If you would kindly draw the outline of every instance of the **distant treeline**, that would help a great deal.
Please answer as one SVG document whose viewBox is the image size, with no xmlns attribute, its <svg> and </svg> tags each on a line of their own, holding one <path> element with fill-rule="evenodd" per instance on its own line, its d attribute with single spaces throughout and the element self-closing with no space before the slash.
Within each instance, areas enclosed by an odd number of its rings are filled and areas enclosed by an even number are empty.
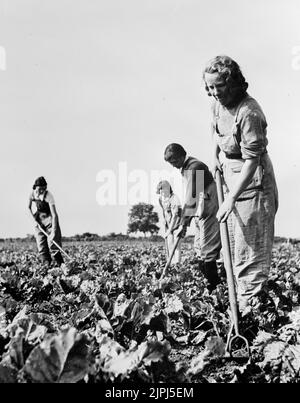
<svg viewBox="0 0 300 403">
<path fill-rule="evenodd" d="M 146 236 L 135 236 L 119 233 L 112 232 L 106 235 L 101 235 L 94 233 L 86 232 L 82 234 L 77 234 L 69 237 L 63 236 L 62 239 L 63 242 L 78 242 L 82 241 L 86 242 L 91 241 L 135 241 L 139 240 L 142 241 L 160 242 L 165 241 L 163 237 L 159 235 L 153 235 L 145 237 Z M 18 237 L 16 238 L 0 238 L 0 242 L 34 242 L 35 240 L 34 235 L 30 234 L 23 238 Z M 184 241 L 187 242 L 193 242 L 194 236 L 187 236 Z"/>
<path fill-rule="evenodd" d="M 136 241 L 138 240 L 143 241 L 160 242 L 165 241 L 163 237 L 159 235 L 146 236 L 135 237 L 130 235 L 119 233 L 112 232 L 106 235 L 100 235 L 95 233 L 85 232 L 85 233 L 67 237 L 63 237 L 63 242 L 78 242 L 82 241 L 86 242 L 91 241 Z M 35 240 L 34 235 L 28 234 L 27 236 L 22 238 L 18 237 L 14 238 L 0 238 L 0 242 L 34 242 Z M 292 244 L 300 244 L 300 239 L 292 238 L 281 237 L 275 236 L 274 243 L 279 243 L 288 242 Z M 190 235 L 184 238 L 184 242 L 191 243 L 194 239 L 194 235 Z"/>
<path fill-rule="evenodd" d="M 300 239 L 296 238 L 292 238 L 284 237 L 275 236 L 274 242 L 276 243 L 280 243 L 287 242 L 293 244 L 298 244 L 300 243 Z"/>
</svg>

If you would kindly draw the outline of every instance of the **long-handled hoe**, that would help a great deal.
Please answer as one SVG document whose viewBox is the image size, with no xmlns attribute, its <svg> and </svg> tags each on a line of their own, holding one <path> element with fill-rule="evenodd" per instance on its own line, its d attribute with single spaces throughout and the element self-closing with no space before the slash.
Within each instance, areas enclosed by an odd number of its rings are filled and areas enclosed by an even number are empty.
<svg viewBox="0 0 300 403">
<path fill-rule="evenodd" d="M 169 251 L 168 242 L 167 238 L 165 238 L 165 248 L 166 256 L 167 260 L 169 256 Z"/>
<path fill-rule="evenodd" d="M 173 246 L 168 257 L 168 259 L 164 268 L 161 274 L 159 282 L 161 289 L 162 281 L 172 261 L 173 257 L 178 245 L 181 238 L 180 233 L 177 236 L 176 240 Z"/>
<path fill-rule="evenodd" d="M 228 335 L 227 339 L 226 350 L 231 357 L 245 357 L 245 350 L 248 357 L 250 357 L 250 351 L 249 347 L 248 340 L 239 333 L 238 313 L 238 309 L 235 286 L 229 240 L 229 236 L 227 222 L 221 222 L 220 225 L 221 238 L 223 255 L 224 255 L 224 262 L 226 273 L 230 305 L 232 317 L 232 323 Z M 218 169 L 216 172 L 216 179 L 218 198 L 219 206 L 224 202 L 224 198 L 221 173 Z M 232 346 L 234 342 L 239 346 L 234 355 Z M 232 334 L 234 329 L 235 335 Z M 241 348 L 241 345 L 244 346 L 244 348 Z"/>
<path fill-rule="evenodd" d="M 58 244 L 53 240 L 52 239 L 53 244 L 70 260 L 72 260 L 72 259 Z M 41 231 L 49 240 L 50 235 L 43 229 L 39 223 L 38 222 L 38 226 Z"/>
</svg>

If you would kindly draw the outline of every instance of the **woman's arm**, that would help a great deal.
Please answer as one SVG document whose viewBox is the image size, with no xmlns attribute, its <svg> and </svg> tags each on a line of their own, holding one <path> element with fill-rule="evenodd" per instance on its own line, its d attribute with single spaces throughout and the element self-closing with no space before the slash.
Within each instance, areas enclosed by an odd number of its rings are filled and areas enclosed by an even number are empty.
<svg viewBox="0 0 300 403">
<path fill-rule="evenodd" d="M 261 155 L 265 152 L 267 143 L 266 138 L 266 131 L 267 123 L 264 115 L 260 107 L 256 101 L 252 99 L 252 101 L 248 103 L 246 101 L 246 107 L 241 107 L 239 114 L 240 115 L 239 124 L 241 136 L 240 146 L 242 157 L 245 161 L 241 170 L 233 187 L 230 191 L 226 199 L 220 208 L 217 216 L 220 221 L 224 222 L 232 210 L 237 199 L 249 184 L 259 163 Z"/>
<path fill-rule="evenodd" d="M 221 205 L 217 214 L 217 218 L 219 222 L 225 222 L 233 209 L 236 201 L 240 195 L 246 188 L 249 184 L 254 174 L 259 162 L 259 157 L 254 157 L 256 158 L 246 159 L 243 165 L 242 169 L 234 186 L 224 201 L 222 205 Z"/>
<path fill-rule="evenodd" d="M 172 232 L 174 228 L 176 223 L 177 223 L 179 217 L 178 214 L 173 214 L 172 219 L 168 228 L 168 229 L 165 234 L 166 237 Z"/>
<path fill-rule="evenodd" d="M 52 218 L 52 235 L 54 236 L 55 233 L 58 226 L 58 217 L 56 209 L 55 204 L 49 204 L 51 214 Z"/>
<path fill-rule="evenodd" d="M 170 223 L 169 228 L 167 232 L 168 233 L 167 235 L 171 234 L 174 230 L 178 228 L 178 225 L 181 219 L 181 206 L 179 198 L 178 199 L 177 195 L 173 195 L 171 201 L 172 199 L 171 205 L 171 209 L 172 217 Z"/>
<path fill-rule="evenodd" d="M 163 217 L 163 221 L 165 228 L 165 233 L 167 228 L 168 228 L 168 224 L 166 219 L 165 214 L 164 208 L 162 204 L 161 198 L 159 198 L 159 204 L 162 210 Z"/>
<path fill-rule="evenodd" d="M 30 216 L 33 218 L 35 223 L 36 223 L 36 219 L 34 213 L 32 211 L 32 200 L 30 196 L 28 206 L 30 212 Z"/>
<path fill-rule="evenodd" d="M 212 162 L 212 166 L 211 171 L 214 177 L 215 177 L 215 173 L 217 169 L 218 170 L 222 172 L 222 169 L 221 164 L 219 159 L 220 149 L 216 140 L 216 134 L 213 127 L 213 149 Z"/>
</svg>

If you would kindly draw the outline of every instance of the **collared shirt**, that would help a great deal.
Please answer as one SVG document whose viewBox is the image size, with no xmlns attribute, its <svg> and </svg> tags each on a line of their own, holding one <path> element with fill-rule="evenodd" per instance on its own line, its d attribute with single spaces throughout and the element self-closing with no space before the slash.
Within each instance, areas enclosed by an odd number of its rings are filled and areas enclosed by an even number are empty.
<svg viewBox="0 0 300 403">
<path fill-rule="evenodd" d="M 164 217 L 168 226 L 170 225 L 175 215 L 178 218 L 175 222 L 174 228 L 178 226 L 181 216 L 181 206 L 180 201 L 177 195 L 173 193 L 170 197 L 165 198 L 160 196 L 159 201 L 160 205 L 162 208 Z"/>
</svg>

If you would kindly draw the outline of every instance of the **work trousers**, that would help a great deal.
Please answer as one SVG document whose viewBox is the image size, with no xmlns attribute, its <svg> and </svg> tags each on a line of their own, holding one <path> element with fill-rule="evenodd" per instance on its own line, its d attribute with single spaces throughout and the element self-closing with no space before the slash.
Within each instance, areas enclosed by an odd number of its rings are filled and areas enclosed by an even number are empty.
<svg viewBox="0 0 300 403">
<path fill-rule="evenodd" d="M 217 261 L 221 249 L 220 228 L 216 216 L 218 209 L 218 204 L 217 191 L 215 182 L 212 182 L 207 188 L 204 193 L 203 208 L 200 217 L 195 217 L 195 227 L 194 248 L 200 260 L 207 262 Z"/>
<path fill-rule="evenodd" d="M 61 241 L 61 232 L 60 227 L 58 222 L 57 225 L 54 236 L 53 240 L 49 240 L 49 238 L 42 232 L 38 226 L 35 227 L 35 234 L 39 255 L 42 262 L 49 263 L 51 262 L 51 254 L 56 262 L 59 266 L 63 261 L 60 251 L 54 243 L 54 241 L 61 247 L 62 242 Z M 45 217 L 40 217 L 39 222 L 42 227 L 46 233 L 50 235 L 52 231 L 52 216 L 47 216 Z"/>
<path fill-rule="evenodd" d="M 260 189 L 248 190 L 241 195 L 228 219 L 228 224 L 231 252 L 234 272 L 237 284 L 237 293 L 240 310 L 243 311 L 247 306 L 252 297 L 258 295 L 263 288 L 267 280 L 271 264 L 273 240 L 274 238 L 274 224 L 275 216 L 278 206 L 278 195 L 272 163 L 268 155 L 266 153 L 262 159 L 262 164 L 264 172 Z M 236 177 L 237 165 L 237 160 L 226 160 L 223 167 L 225 185 L 230 189 L 232 181 Z"/>
</svg>

